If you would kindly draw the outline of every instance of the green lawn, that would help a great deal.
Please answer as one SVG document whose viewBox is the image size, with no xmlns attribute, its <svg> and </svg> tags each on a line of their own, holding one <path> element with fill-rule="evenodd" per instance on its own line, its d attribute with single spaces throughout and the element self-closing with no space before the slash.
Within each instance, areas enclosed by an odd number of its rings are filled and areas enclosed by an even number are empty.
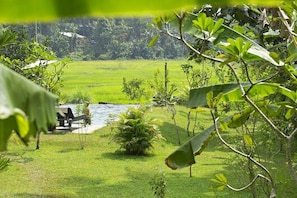
<svg viewBox="0 0 297 198">
<path fill-rule="evenodd" d="M 11 159 L 8 169 L 0 173 L 0 197 L 105 197 L 121 197 L 154 197 L 151 188 L 150 182 L 156 173 L 161 171 L 165 172 L 168 189 L 167 197 L 252 197 L 248 191 L 236 193 L 229 190 L 217 191 L 210 180 L 215 174 L 222 173 L 227 177 L 231 184 L 240 188 L 247 176 L 243 177 L 237 172 L 243 167 L 234 165 L 235 157 L 215 138 L 201 155 L 196 157 L 197 162 L 192 168 L 193 177 L 189 178 L 189 168 L 178 170 L 171 170 L 164 163 L 165 158 L 178 147 L 175 127 L 171 118 L 171 114 L 165 108 L 155 108 L 148 114 L 160 120 L 160 130 L 167 141 L 161 140 L 154 143 L 154 148 L 149 156 L 127 156 L 117 153 L 119 146 L 112 141 L 113 132 L 110 125 L 88 135 L 81 135 L 69 133 L 41 134 L 41 148 L 36 151 L 34 139 L 27 148 L 18 142 L 13 136 L 8 146 L 9 150 L 4 154 Z M 287 169 L 282 168 L 282 164 L 277 163 L 277 158 L 285 158 L 280 155 L 275 157 L 271 164 L 273 172 L 279 178 L 278 197 L 287 197 L 295 191 L 290 182 Z M 181 134 L 182 143 L 189 138 L 185 130 L 187 109 L 183 107 L 177 107 L 177 118 L 178 130 Z M 200 122 L 199 127 L 208 127 L 211 123 L 209 115 L 205 113 L 199 114 Z M 81 149 L 80 139 L 86 137 L 85 150 Z"/>
<path fill-rule="evenodd" d="M 193 166 L 193 177 L 189 178 L 189 168 L 174 171 L 166 167 L 163 160 L 173 151 L 177 148 L 177 137 L 175 132 L 175 128 L 168 112 L 163 108 L 155 108 L 150 114 L 161 121 L 161 130 L 167 141 L 160 140 L 154 143 L 154 149 L 149 156 L 126 156 L 122 154 L 117 154 L 118 146 L 111 139 L 113 132 L 109 126 L 99 130 L 92 134 L 88 135 L 81 135 L 69 133 L 59 134 L 42 134 L 41 139 L 41 146 L 40 150 L 34 150 L 35 144 L 33 141 L 27 148 L 17 142 L 16 138 L 12 138 L 8 147 L 9 149 L 6 155 L 11 158 L 11 162 L 6 171 L 1 172 L 0 177 L 0 184 L 1 188 L 0 197 L 153 197 L 150 182 L 155 174 L 161 171 L 165 171 L 168 188 L 168 197 L 226 197 L 231 191 L 217 192 L 213 190 L 210 180 L 217 173 L 226 172 L 225 160 L 229 155 L 222 151 L 221 146 L 216 146 L 216 141 L 199 157 L 197 165 Z M 179 129 L 183 143 L 188 138 L 183 127 L 186 117 L 186 108 L 178 107 L 179 117 Z M 86 136 L 86 147 L 82 151 L 79 137 Z"/>
</svg>

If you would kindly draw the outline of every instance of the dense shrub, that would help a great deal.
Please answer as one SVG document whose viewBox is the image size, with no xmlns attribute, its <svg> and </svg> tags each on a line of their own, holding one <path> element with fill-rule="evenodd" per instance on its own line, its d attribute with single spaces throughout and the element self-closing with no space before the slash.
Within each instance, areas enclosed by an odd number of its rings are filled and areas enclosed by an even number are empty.
<svg viewBox="0 0 297 198">
<path fill-rule="evenodd" d="M 120 119 L 117 126 L 117 132 L 114 136 L 114 141 L 120 144 L 120 149 L 124 150 L 126 154 L 135 155 L 142 155 L 146 154 L 148 150 L 152 148 L 152 143 L 155 138 L 159 136 L 159 132 L 158 128 L 153 119 L 149 119 L 145 117 L 146 107 L 133 108 L 133 107 L 124 112 L 124 113 L 120 114 Z"/>
</svg>

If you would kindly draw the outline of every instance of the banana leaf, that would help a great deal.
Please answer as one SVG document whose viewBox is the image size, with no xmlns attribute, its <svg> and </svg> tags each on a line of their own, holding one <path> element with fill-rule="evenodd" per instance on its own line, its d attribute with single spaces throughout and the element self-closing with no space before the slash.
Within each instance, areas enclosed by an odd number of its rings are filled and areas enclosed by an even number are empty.
<svg viewBox="0 0 297 198">
<path fill-rule="evenodd" d="M 213 92 L 215 98 L 219 93 L 223 93 L 223 97 L 220 97 L 220 101 L 228 102 L 233 101 L 243 101 L 242 93 L 239 89 L 237 84 L 231 84 L 221 84 L 192 89 L 190 92 L 188 107 L 191 108 L 206 106 L 207 102 L 206 98 L 208 92 Z M 290 90 L 275 83 L 260 83 L 253 86 L 248 92 L 248 96 L 257 100 L 263 100 L 265 97 L 278 92 L 283 95 L 286 96 L 296 102 L 297 97 L 296 92 Z M 244 83 L 243 86 L 246 91 L 250 87 L 250 83 Z"/>
<path fill-rule="evenodd" d="M 224 84 L 220 84 L 208 86 L 192 89 L 191 88 L 190 93 L 188 107 L 191 108 L 202 107 L 207 105 L 207 101 L 206 97 L 209 92 L 213 92 L 213 96 L 216 97 L 219 93 L 223 93 L 224 94 L 232 91 L 233 90 L 238 90 L 238 84 L 236 83 L 228 83 Z M 246 83 L 245 86 L 248 86 L 249 84 L 250 83 Z"/>
<path fill-rule="evenodd" d="M 214 136 L 215 132 L 215 128 L 216 127 L 212 126 L 201 132 L 190 140 L 181 146 L 175 151 L 171 154 L 165 159 L 165 162 L 167 166 L 174 170 L 177 169 L 183 168 L 191 165 L 195 163 L 195 155 L 200 155 L 201 153 L 205 148 L 208 144 L 212 137 Z"/>
<path fill-rule="evenodd" d="M 200 155 L 211 139 L 215 133 L 215 129 L 214 125 L 201 132 L 197 135 L 178 148 L 178 149 L 168 156 L 165 160 L 166 165 L 172 169 L 178 169 L 186 167 L 191 165 L 195 163 L 195 156 Z M 243 100 L 242 94 L 240 90 L 238 89 L 238 85 L 234 84 L 224 84 L 220 85 L 217 85 L 199 88 L 191 90 L 190 94 L 190 98 L 189 107 L 194 108 L 207 105 L 206 97 L 209 92 L 213 92 L 213 96 L 215 97 L 222 92 L 224 96 L 220 97 L 220 101 L 234 101 Z M 284 95 L 293 100 L 296 100 L 297 97 L 295 92 L 279 85 L 274 83 L 260 83 L 253 86 L 253 88 L 249 90 L 248 95 L 257 99 L 262 102 L 257 103 L 257 106 L 263 110 L 270 112 L 271 115 L 276 115 L 281 107 L 279 106 L 269 104 L 269 102 L 264 100 L 265 97 L 272 94 L 277 93 L 277 92 Z M 229 117 L 223 120 L 218 126 L 221 130 L 225 130 L 229 128 L 235 128 L 240 126 L 248 120 L 250 116 L 254 111 L 250 106 L 248 108 Z M 248 89 L 250 85 L 248 83 L 244 84 L 244 89 Z"/>
<path fill-rule="evenodd" d="M 47 132 L 49 126 L 56 124 L 56 112 L 55 107 L 57 103 L 57 97 L 24 77 L 4 66 L 0 64 L 0 104 L 0 151 L 7 149 L 7 142 L 13 131 L 20 137 L 24 144 L 27 144 L 31 136 L 35 137 L 38 131 L 42 131 Z"/>
<path fill-rule="evenodd" d="M 199 133 L 176 150 L 165 159 L 165 164 L 169 167 L 174 170 L 184 168 L 196 163 L 195 156 L 200 155 L 206 147 L 212 138 L 215 134 L 215 126 L 213 125 L 205 130 Z M 223 131 L 227 130 L 231 128 L 236 128 L 241 126 L 248 120 L 250 116 L 254 111 L 251 107 L 247 107 L 247 108 L 240 112 L 236 112 L 231 116 L 227 117 L 217 124 L 218 129 Z M 258 106 L 262 108 L 266 108 L 269 104 L 265 102 L 259 102 Z"/>
</svg>

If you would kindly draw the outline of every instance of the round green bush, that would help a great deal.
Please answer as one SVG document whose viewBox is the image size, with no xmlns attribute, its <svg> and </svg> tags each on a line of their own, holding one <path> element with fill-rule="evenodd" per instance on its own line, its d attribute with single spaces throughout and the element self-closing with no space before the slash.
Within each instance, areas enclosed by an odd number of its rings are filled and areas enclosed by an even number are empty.
<svg viewBox="0 0 297 198">
<path fill-rule="evenodd" d="M 120 143 L 120 149 L 124 150 L 126 154 L 133 155 L 142 155 L 146 154 L 148 150 L 152 148 L 152 143 L 155 138 L 159 136 L 159 130 L 157 125 L 155 124 L 153 119 L 149 119 L 145 117 L 146 107 L 141 107 L 137 108 L 131 107 L 133 108 L 128 108 L 128 110 L 120 115 L 120 119 L 117 125 L 117 131 L 114 137 L 115 142 Z"/>
</svg>

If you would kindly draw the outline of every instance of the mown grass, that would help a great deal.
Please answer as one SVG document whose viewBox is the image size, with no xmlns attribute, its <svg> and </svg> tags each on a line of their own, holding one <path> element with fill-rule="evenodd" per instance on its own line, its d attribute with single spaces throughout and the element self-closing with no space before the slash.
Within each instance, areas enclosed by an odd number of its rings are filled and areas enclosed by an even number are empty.
<svg viewBox="0 0 297 198">
<path fill-rule="evenodd" d="M 192 168 L 192 177 L 189 177 L 189 168 L 178 170 L 171 170 L 164 163 L 165 158 L 178 147 L 176 129 L 170 114 L 165 108 L 153 108 L 148 114 L 160 120 L 160 131 L 167 141 L 159 140 L 154 143 L 154 148 L 148 156 L 127 156 L 117 152 L 119 146 L 112 141 L 113 134 L 112 125 L 103 128 L 89 135 L 82 135 L 70 133 L 41 134 L 41 146 L 39 150 L 35 150 L 35 144 L 33 140 L 28 148 L 18 143 L 14 136 L 9 143 L 9 150 L 4 154 L 12 160 L 7 169 L 0 173 L 0 197 L 108 197 L 112 198 L 133 197 L 154 197 L 150 182 L 156 173 L 163 171 L 167 182 L 168 197 L 252 197 L 249 191 L 236 193 L 229 190 L 217 191 L 210 180 L 215 174 L 222 173 L 227 177 L 229 182 L 238 187 L 243 185 L 245 178 L 238 174 L 238 169 L 245 170 L 240 165 L 231 167 L 231 161 L 238 160 L 215 138 L 201 155 L 196 158 L 197 162 Z M 273 173 L 277 175 L 279 183 L 279 197 L 287 197 L 294 192 L 288 176 L 288 170 L 280 169 L 284 165 L 278 163 L 278 158 L 285 158 L 279 155 L 271 163 Z M 185 129 L 187 113 L 186 107 L 177 107 L 177 128 L 181 135 L 181 139 L 184 143 L 189 138 Z M 208 127 L 211 123 L 210 115 L 204 113 L 199 114 L 200 121 L 199 127 Z M 86 138 L 85 149 L 82 150 L 80 141 L 82 137 Z"/>
<path fill-rule="evenodd" d="M 210 178 L 220 171 L 225 171 L 224 158 L 228 157 L 227 154 L 219 150 L 212 152 L 215 144 L 202 155 L 200 161 L 197 166 L 193 167 L 193 177 L 189 178 L 189 169 L 185 169 L 177 171 L 173 171 L 166 167 L 163 160 L 177 147 L 177 137 L 175 133 L 175 127 L 170 117 L 170 113 L 160 107 L 151 111 L 150 115 L 155 117 L 161 121 L 161 130 L 167 141 L 160 140 L 154 143 L 154 149 L 149 156 L 126 156 L 117 152 L 119 146 L 112 141 L 112 133 L 111 126 L 106 127 L 92 134 L 86 135 L 86 146 L 84 150 L 80 149 L 81 147 L 78 134 L 67 133 L 47 134 L 42 134 L 41 139 L 41 146 L 40 150 L 35 150 L 33 141 L 28 148 L 18 144 L 13 137 L 10 141 L 6 155 L 12 159 L 8 169 L 0 173 L 1 197 L 153 197 L 150 182 L 156 172 L 165 171 L 168 187 L 168 197 L 197 197 L 197 195 L 215 197 L 224 197 L 228 195 L 228 191 L 219 193 L 211 189 L 211 185 Z M 179 108 L 180 115 L 178 128 L 183 142 L 188 138 L 185 130 L 182 126 L 185 122 L 185 108 Z"/>
</svg>

